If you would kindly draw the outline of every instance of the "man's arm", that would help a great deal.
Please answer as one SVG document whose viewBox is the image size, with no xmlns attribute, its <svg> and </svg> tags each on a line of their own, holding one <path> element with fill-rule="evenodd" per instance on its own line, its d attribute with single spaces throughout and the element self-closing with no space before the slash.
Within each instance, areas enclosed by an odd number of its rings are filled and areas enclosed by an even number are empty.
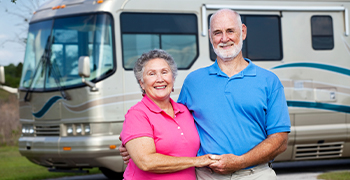
<svg viewBox="0 0 350 180">
<path fill-rule="evenodd" d="M 285 151 L 287 148 L 288 136 L 288 132 L 280 132 L 282 133 L 277 133 L 270 135 L 263 141 L 248 152 L 240 156 L 238 156 L 231 154 L 217 155 L 213 155 L 210 157 L 219 161 L 208 166 L 217 173 L 221 174 L 225 174 L 232 173 L 241 169 L 252 166 L 261 164 L 266 163 L 274 159 L 278 155 Z"/>
</svg>

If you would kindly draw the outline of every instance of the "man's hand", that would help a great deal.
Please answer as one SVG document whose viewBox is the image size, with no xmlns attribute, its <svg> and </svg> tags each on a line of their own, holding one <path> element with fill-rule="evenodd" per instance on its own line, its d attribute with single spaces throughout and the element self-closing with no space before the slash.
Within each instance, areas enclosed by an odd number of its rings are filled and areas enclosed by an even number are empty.
<svg viewBox="0 0 350 180">
<path fill-rule="evenodd" d="M 124 162 L 125 165 L 126 163 L 126 166 L 129 162 L 130 157 L 128 152 L 126 148 L 126 147 L 121 144 L 118 148 L 120 152 L 120 156 L 121 155 Z M 121 141 L 121 137 L 119 137 L 120 142 Z"/>
<path fill-rule="evenodd" d="M 243 163 L 244 161 L 242 157 L 231 154 L 226 154 L 222 155 L 211 155 L 210 158 L 213 159 L 218 160 L 218 161 L 208 166 L 215 172 L 219 174 L 227 174 L 232 173 L 241 169 L 244 168 Z"/>
</svg>

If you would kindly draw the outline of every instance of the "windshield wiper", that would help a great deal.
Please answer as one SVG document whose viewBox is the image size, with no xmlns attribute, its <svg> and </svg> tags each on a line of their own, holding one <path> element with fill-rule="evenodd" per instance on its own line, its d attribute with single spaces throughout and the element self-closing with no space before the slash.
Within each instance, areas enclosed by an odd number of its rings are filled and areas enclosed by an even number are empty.
<svg viewBox="0 0 350 180">
<path fill-rule="evenodd" d="M 63 98 L 67 100 L 70 100 L 70 98 L 64 91 L 64 87 L 63 89 L 61 85 L 60 84 L 60 78 L 61 76 L 59 70 L 57 70 L 57 65 L 56 63 L 51 63 L 51 62 L 48 58 L 47 63 L 48 76 L 49 78 L 51 73 L 52 73 L 56 84 Z M 54 66 L 52 65 L 54 64 Z"/>
<path fill-rule="evenodd" d="M 44 52 L 40 59 L 40 60 L 37 65 L 34 72 L 33 78 L 30 83 L 28 88 L 24 97 L 24 101 L 26 102 L 30 100 L 29 97 L 28 98 L 30 92 L 32 92 L 32 85 L 35 79 L 38 72 L 38 70 L 42 64 L 46 64 L 45 63 L 49 57 L 51 53 L 48 51 L 51 51 L 51 47 L 50 49 L 51 44 L 50 39 L 51 41 L 51 36 L 48 36 L 47 41 Z M 44 67 L 44 65 L 42 69 L 41 75 L 43 75 Z"/>
<path fill-rule="evenodd" d="M 45 65 L 47 70 L 52 70 L 53 74 L 56 84 L 58 87 L 61 94 L 64 99 L 70 99 L 63 90 L 59 82 L 59 80 L 53 67 L 52 68 L 52 63 L 50 62 L 51 52 L 51 46 L 53 42 L 54 37 L 52 35 L 52 40 L 50 35 L 47 40 L 47 41 L 43 55 L 42 55 L 38 64 L 35 69 L 32 81 L 31 81 L 24 97 L 24 101 L 26 102 L 30 100 L 29 95 L 32 91 L 33 93 L 32 85 L 35 79 L 39 69 L 42 64 L 41 76 L 45 75 Z M 49 75 L 49 72 L 48 73 Z"/>
</svg>

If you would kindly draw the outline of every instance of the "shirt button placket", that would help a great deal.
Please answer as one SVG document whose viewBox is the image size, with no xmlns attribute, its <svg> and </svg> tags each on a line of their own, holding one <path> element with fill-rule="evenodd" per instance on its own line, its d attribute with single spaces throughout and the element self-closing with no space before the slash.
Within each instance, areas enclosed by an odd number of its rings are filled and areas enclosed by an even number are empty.
<svg viewBox="0 0 350 180">
<path fill-rule="evenodd" d="M 178 125 L 178 130 L 182 131 L 181 130 L 180 125 L 179 127 Z M 183 132 L 181 132 L 181 135 L 183 135 Z"/>
</svg>

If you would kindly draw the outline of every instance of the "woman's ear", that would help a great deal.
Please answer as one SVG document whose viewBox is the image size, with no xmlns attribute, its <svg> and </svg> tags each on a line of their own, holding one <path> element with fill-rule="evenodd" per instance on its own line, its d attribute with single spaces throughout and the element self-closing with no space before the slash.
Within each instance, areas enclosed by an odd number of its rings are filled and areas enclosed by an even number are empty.
<svg viewBox="0 0 350 180">
<path fill-rule="evenodd" d="M 140 79 L 139 81 L 140 85 L 143 90 L 144 90 L 144 86 L 142 81 Z"/>
</svg>

